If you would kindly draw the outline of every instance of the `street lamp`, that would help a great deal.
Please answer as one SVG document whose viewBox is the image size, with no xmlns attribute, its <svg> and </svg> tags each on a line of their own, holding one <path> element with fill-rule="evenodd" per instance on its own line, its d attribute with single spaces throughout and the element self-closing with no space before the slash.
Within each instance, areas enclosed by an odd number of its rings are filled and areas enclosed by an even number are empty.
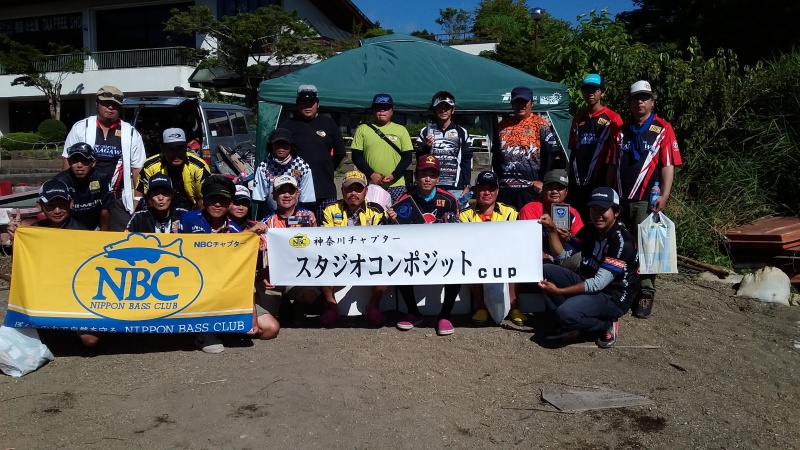
<svg viewBox="0 0 800 450">
<path fill-rule="evenodd" d="M 537 51 L 538 47 L 539 21 L 543 18 L 544 14 L 544 9 L 537 7 L 532 8 L 530 13 L 531 17 L 534 21 L 535 25 L 535 33 L 534 50 Z"/>
</svg>

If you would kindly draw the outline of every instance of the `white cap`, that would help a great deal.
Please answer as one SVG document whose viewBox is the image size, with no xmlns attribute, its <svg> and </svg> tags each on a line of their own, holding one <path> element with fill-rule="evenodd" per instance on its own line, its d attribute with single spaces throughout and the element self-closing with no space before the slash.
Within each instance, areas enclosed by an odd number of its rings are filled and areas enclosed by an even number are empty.
<svg viewBox="0 0 800 450">
<path fill-rule="evenodd" d="M 169 128 L 163 131 L 163 135 L 162 144 L 166 146 L 172 145 L 176 145 L 180 144 L 184 145 L 187 143 L 184 131 L 179 128 Z"/>
<path fill-rule="evenodd" d="M 242 199 L 251 200 L 251 195 L 250 191 L 246 186 L 242 185 L 236 185 L 236 189 L 234 194 L 233 199 L 236 200 Z"/>
<path fill-rule="evenodd" d="M 645 93 L 653 95 L 654 93 L 649 82 L 644 80 L 640 80 L 631 85 L 630 90 L 630 95 L 632 96 L 641 93 Z"/>
<path fill-rule="evenodd" d="M 295 177 L 288 175 L 283 175 L 276 177 L 273 181 L 273 188 L 276 189 L 286 184 L 290 184 L 294 186 L 294 187 L 298 187 L 298 183 Z"/>
</svg>

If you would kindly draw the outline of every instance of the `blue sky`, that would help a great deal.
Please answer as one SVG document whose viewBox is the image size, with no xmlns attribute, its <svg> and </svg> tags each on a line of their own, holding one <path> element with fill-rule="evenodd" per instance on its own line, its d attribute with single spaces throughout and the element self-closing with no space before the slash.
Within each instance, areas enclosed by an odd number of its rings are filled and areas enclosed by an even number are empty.
<svg viewBox="0 0 800 450">
<path fill-rule="evenodd" d="M 369 19 L 380 22 L 382 28 L 390 28 L 397 32 L 406 33 L 427 28 L 429 32 L 442 33 L 441 28 L 435 23 L 435 19 L 439 17 L 439 9 L 450 7 L 464 9 L 470 11 L 474 10 L 479 0 L 454 0 L 442 1 L 420 0 L 352 0 Z M 593 9 L 599 10 L 607 7 L 612 16 L 620 12 L 635 9 L 632 0 L 559 0 L 547 2 L 543 1 L 528 0 L 527 4 L 531 7 L 539 7 L 546 10 L 555 17 L 574 23 L 577 16 L 588 12 Z"/>
</svg>

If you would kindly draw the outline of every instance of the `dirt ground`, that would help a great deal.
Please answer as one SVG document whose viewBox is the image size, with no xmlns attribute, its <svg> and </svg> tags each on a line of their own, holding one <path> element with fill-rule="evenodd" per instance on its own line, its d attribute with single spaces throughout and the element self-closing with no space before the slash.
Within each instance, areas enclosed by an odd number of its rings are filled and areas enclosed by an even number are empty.
<svg viewBox="0 0 800 450">
<path fill-rule="evenodd" d="M 431 319 L 421 328 L 403 333 L 392 328 L 370 329 L 362 319 L 353 319 L 336 329 L 287 328 L 272 342 L 255 342 L 230 336 L 224 353 L 212 356 L 194 349 L 190 336 L 114 335 L 96 351 L 83 350 L 72 333 L 43 333 L 43 339 L 56 355 L 56 360 L 38 371 L 18 379 L 0 377 L 0 449 L 68 448 L 73 449 L 140 448 L 174 449 L 339 448 L 550 448 L 554 449 L 737 448 L 800 448 L 800 353 L 792 347 L 799 334 L 800 308 L 766 306 L 734 297 L 731 286 L 696 281 L 687 275 L 662 277 L 653 316 L 646 320 L 622 318 L 618 346 L 657 344 L 659 349 L 616 348 L 604 350 L 585 344 L 550 350 L 533 342 L 531 329 L 511 326 L 472 328 L 466 316 L 457 321 L 454 336 L 436 337 Z M 650 397 L 656 406 L 562 414 L 540 400 L 541 388 L 564 389 L 570 386 L 604 386 Z M 0 309 L 4 315 L 8 294 L 7 285 L 0 293 Z"/>
</svg>

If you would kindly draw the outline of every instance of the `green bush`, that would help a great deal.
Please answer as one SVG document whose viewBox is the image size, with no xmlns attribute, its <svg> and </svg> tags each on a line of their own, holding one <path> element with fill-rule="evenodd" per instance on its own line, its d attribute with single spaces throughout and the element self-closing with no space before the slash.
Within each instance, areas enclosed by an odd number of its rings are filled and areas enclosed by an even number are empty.
<svg viewBox="0 0 800 450">
<path fill-rule="evenodd" d="M 41 146 L 42 139 L 38 134 L 32 133 L 10 133 L 3 135 L 0 139 L 0 148 L 11 151 L 26 150 L 32 150 Z"/>
<path fill-rule="evenodd" d="M 67 128 L 65 124 L 58 120 L 54 119 L 47 119 L 38 125 L 37 132 L 43 141 L 48 142 L 62 142 L 65 140 L 67 133 Z"/>
<path fill-rule="evenodd" d="M 411 138 L 412 142 L 418 137 L 421 130 L 431 124 L 427 122 L 420 122 L 418 123 L 407 123 L 405 126 Z"/>
</svg>

